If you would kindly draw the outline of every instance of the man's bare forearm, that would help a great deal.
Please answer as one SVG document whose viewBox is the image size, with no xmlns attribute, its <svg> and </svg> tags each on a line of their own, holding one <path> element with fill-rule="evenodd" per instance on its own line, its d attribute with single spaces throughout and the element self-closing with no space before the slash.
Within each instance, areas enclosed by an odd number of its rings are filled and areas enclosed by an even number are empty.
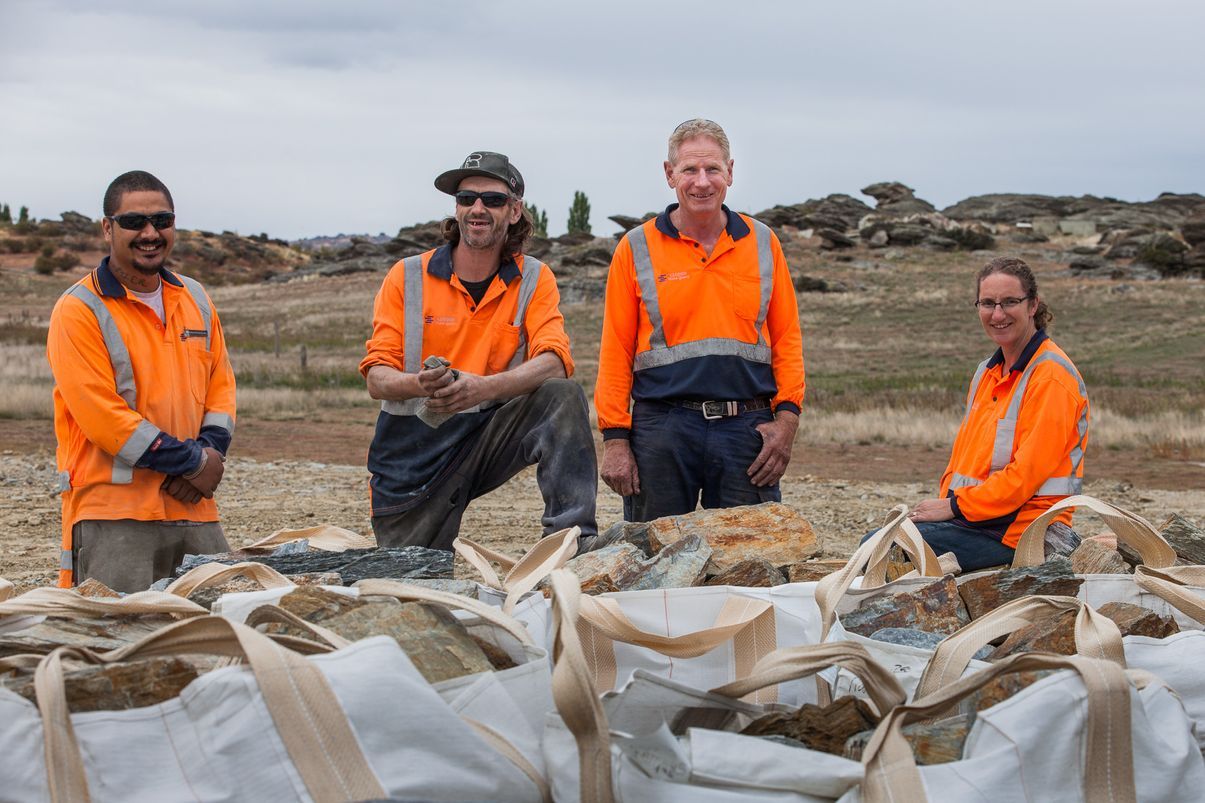
<svg viewBox="0 0 1205 803">
<path fill-rule="evenodd" d="M 564 366 L 560 358 L 554 352 L 542 352 L 531 359 L 508 371 L 486 377 L 491 384 L 490 397 L 501 400 L 507 400 L 533 392 L 548 379 L 567 377 Z"/>
<path fill-rule="evenodd" d="M 417 374 L 404 372 L 385 365 L 375 365 L 370 368 L 366 378 L 366 383 L 370 397 L 377 400 L 400 401 L 413 398 L 424 397 L 428 395 L 423 389 L 418 381 Z"/>
</svg>

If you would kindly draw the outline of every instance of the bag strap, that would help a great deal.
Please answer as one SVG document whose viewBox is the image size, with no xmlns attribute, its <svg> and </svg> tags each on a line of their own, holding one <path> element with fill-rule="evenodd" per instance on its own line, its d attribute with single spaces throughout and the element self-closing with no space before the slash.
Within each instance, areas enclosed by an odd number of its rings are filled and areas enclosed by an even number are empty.
<svg viewBox="0 0 1205 803">
<path fill-rule="evenodd" d="M 249 627 L 258 629 L 259 625 L 272 623 L 285 625 L 304 631 L 315 642 L 333 649 L 340 649 L 354 643 L 329 628 L 310 622 L 277 605 L 263 605 L 251 612 L 244 623 Z M 282 638 L 281 634 L 267 634 L 279 643 Z"/>
<path fill-rule="evenodd" d="M 923 673 L 915 694 L 920 699 L 960 679 L 977 651 L 994 640 L 1035 622 L 1041 621 L 1068 611 L 1075 611 L 1075 641 L 1077 654 L 1116 663 L 1124 668 L 1126 664 L 1121 632 L 1116 623 L 1077 598 L 1061 596 L 1031 596 L 1010 601 L 958 630 L 939 643 Z"/>
<path fill-rule="evenodd" d="M 84 597 L 74 590 L 67 588 L 40 587 L 0 603 L 0 617 L 18 614 L 55 616 L 67 618 L 124 616 L 150 614 L 189 616 L 205 615 L 209 613 L 203 606 L 176 595 L 157 591 L 145 591 L 133 593 L 119 598 Z"/>
<path fill-rule="evenodd" d="M 1159 569 L 1173 566 L 1177 557 L 1175 551 L 1150 523 L 1142 517 L 1089 496 L 1077 495 L 1061 499 L 1040 515 L 1023 531 L 1017 544 L 1012 568 L 1036 566 L 1045 561 L 1044 549 L 1045 533 L 1048 526 L 1061 512 L 1073 508 L 1083 508 L 1094 512 L 1117 536 L 1120 541 L 1135 549 L 1140 556 L 1144 565 Z"/>
<path fill-rule="evenodd" d="M 899 505 L 893 508 L 887 523 L 857 548 L 844 567 L 820 579 L 815 590 L 815 599 L 821 615 L 821 642 L 826 637 L 836 619 L 837 606 L 865 565 L 871 563 L 875 573 L 885 579 L 887 556 L 892 544 L 899 544 L 917 565 L 922 576 L 938 578 L 942 575 L 937 558 L 916 527 L 907 517 L 907 506 Z M 863 587 L 882 587 L 882 581 L 876 586 L 868 583 L 865 576 Z"/>
<path fill-rule="evenodd" d="M 1025 653 L 1011 656 L 911 704 L 900 706 L 887 713 L 868 743 L 863 754 L 865 776 L 862 787 L 862 799 L 868 803 L 889 803 L 893 801 L 926 801 L 928 797 L 910 745 L 901 732 L 906 724 L 940 716 L 962 700 L 1003 675 L 1026 671 L 1070 669 L 1078 673 L 1087 691 L 1086 742 L 1082 782 L 1084 800 L 1133 803 L 1136 799 L 1131 727 L 1130 686 L 1125 669 L 1113 662 L 1078 656 L 1062 656 L 1046 653 Z"/>
<path fill-rule="evenodd" d="M 0 602 L 6 601 L 15 595 L 15 585 L 6 579 L 0 577 Z"/>
<path fill-rule="evenodd" d="M 300 540 L 307 540 L 310 548 L 319 550 L 339 552 L 351 549 L 373 548 L 377 546 L 375 539 L 363 536 L 349 530 L 329 524 L 321 524 L 306 528 L 295 530 L 282 529 L 252 544 L 242 548 L 245 551 L 259 552 L 274 551 L 277 546 Z"/>
<path fill-rule="evenodd" d="M 187 597 L 197 590 L 220 584 L 235 577 L 244 577 L 258 583 L 263 589 L 290 587 L 296 585 L 283 575 L 266 564 L 254 562 L 243 562 L 230 565 L 214 562 L 210 562 L 195 567 L 168 585 L 164 592 L 182 597 Z"/>
<path fill-rule="evenodd" d="M 384 797 L 385 792 L 361 750 L 356 736 L 326 678 L 312 662 L 276 644 L 253 629 L 217 616 L 203 616 L 172 624 L 133 644 L 101 654 L 83 648 L 59 647 L 44 658 L 35 672 L 35 689 L 43 726 L 47 770 L 52 802 L 88 800 L 87 781 L 67 705 L 64 683 L 63 658 L 72 658 L 92 663 L 114 663 L 135 658 L 186 653 L 203 653 L 244 658 L 250 666 L 277 731 L 310 796 L 316 801 L 338 801 Z"/>
<path fill-rule="evenodd" d="M 580 803 L 613 803 L 610 735 L 606 716 L 593 683 L 592 675 L 578 636 L 577 624 L 581 599 L 590 599 L 581 595 L 579 579 L 570 570 L 558 569 L 549 574 L 553 593 L 551 610 L 555 628 L 553 650 L 552 695 L 558 712 L 577 744 L 580 764 Z"/>
<path fill-rule="evenodd" d="M 823 644 L 784 648 L 771 653 L 758 661 L 749 677 L 712 689 L 713 692 L 735 698 L 740 698 L 766 687 L 809 676 L 831 666 L 841 666 L 854 673 L 863 683 L 868 695 L 881 716 L 893 708 L 906 702 L 907 695 L 900 683 L 890 671 L 872 659 L 863 646 L 850 642 L 831 642 Z"/>
<path fill-rule="evenodd" d="M 732 594 L 724 603 L 713 626 L 677 636 L 665 636 L 642 630 L 633 623 L 622 610 L 617 601 L 610 598 L 585 596 L 580 600 L 579 618 L 611 640 L 646 648 L 671 658 L 692 658 L 697 657 L 735 638 L 740 632 L 766 614 L 773 614 L 773 605 L 769 601 Z"/>
<path fill-rule="evenodd" d="M 488 726 L 476 720 L 464 716 L 460 718 L 488 744 L 527 776 L 539 790 L 543 803 L 553 803 L 550 785 L 531 762 L 508 740 L 504 736 Z"/>
<path fill-rule="evenodd" d="M 464 596 L 387 579 L 363 579 L 353 585 L 361 595 L 379 595 L 393 597 L 401 601 L 432 602 L 449 608 L 463 610 L 473 614 L 479 618 L 503 629 L 525 646 L 536 646 L 532 636 L 522 623 L 492 606 Z"/>
<path fill-rule="evenodd" d="M 1189 590 L 1186 585 L 1200 586 L 1205 585 L 1205 566 L 1194 566 L 1174 567 L 1162 570 L 1155 570 L 1145 566 L 1138 566 L 1135 571 L 1134 580 L 1141 589 L 1157 596 L 1200 624 L 1205 625 L 1205 598 Z"/>
<path fill-rule="evenodd" d="M 458 536 L 453 542 L 453 549 L 481 574 L 487 586 L 507 593 L 502 609 L 506 613 L 510 614 L 521 597 L 534 588 L 552 571 L 561 567 L 575 556 L 581 531 L 579 527 L 575 526 L 541 538 L 523 557 L 517 560 Z M 500 580 L 490 562 L 497 562 L 507 574 Z"/>
</svg>

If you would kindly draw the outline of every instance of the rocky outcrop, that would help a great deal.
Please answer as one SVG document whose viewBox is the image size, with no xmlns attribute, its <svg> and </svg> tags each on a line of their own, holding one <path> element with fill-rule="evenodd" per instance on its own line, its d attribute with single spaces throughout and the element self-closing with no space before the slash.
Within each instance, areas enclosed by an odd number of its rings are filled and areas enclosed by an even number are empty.
<svg viewBox="0 0 1205 803">
<path fill-rule="evenodd" d="M 820 199 L 811 199 L 799 204 L 775 206 L 757 213 L 752 216 L 775 229 L 789 226 L 799 229 L 828 229 L 841 233 L 856 229 L 860 220 L 873 210 L 861 201 L 845 194 L 832 194 Z"/>
<path fill-rule="evenodd" d="M 902 216 L 936 212 L 935 207 L 927 201 L 915 197 L 913 189 L 899 182 L 890 181 L 871 184 L 861 190 L 863 194 L 873 197 L 876 201 L 875 211 L 883 215 Z"/>
</svg>

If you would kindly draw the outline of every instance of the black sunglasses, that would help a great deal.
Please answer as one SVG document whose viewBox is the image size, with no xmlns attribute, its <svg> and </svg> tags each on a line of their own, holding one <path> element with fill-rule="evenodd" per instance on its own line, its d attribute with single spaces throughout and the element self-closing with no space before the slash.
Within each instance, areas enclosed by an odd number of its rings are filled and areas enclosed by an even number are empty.
<svg viewBox="0 0 1205 803">
<path fill-rule="evenodd" d="M 175 219 L 175 212 L 157 212 L 149 215 L 137 213 L 127 213 L 114 216 L 106 216 L 124 230 L 141 231 L 149 221 L 156 230 L 160 230 L 173 227 Z"/>
<path fill-rule="evenodd" d="M 479 198 L 486 208 L 501 208 L 512 198 L 509 194 L 495 191 L 479 192 L 463 190 L 455 193 L 455 199 L 458 206 L 472 207 Z"/>
</svg>

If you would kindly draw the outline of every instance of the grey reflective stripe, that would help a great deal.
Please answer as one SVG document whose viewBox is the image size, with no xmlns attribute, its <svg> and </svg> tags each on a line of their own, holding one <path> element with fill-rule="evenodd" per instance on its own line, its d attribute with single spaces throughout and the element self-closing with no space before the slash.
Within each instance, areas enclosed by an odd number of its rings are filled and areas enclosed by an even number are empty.
<svg viewBox="0 0 1205 803">
<path fill-rule="evenodd" d="M 1004 417 L 999 420 L 996 432 L 991 469 L 994 472 L 1004 467 L 1009 462 L 1015 437 L 1015 430 L 1024 394 L 1030 379 L 1037 366 L 1045 362 L 1056 362 L 1076 379 L 1080 396 L 1086 396 L 1086 388 L 1081 377 L 1071 362 L 1060 355 L 1052 352 L 1046 352 L 1032 359 L 1023 372 L 1014 391 Z M 1078 425 L 1081 438 L 1076 448 L 1079 460 L 1073 455 L 1073 469 L 1077 469 L 1082 456 L 1082 447 L 1083 439 L 1086 434 L 1086 410 Z"/>
<path fill-rule="evenodd" d="M 160 434 L 160 430 L 144 418 L 137 426 L 135 430 L 117 452 L 116 459 L 124 462 L 132 466 L 137 462 Z"/>
<path fill-rule="evenodd" d="M 633 370 L 637 371 L 671 364 L 683 360 L 707 356 L 736 356 L 751 362 L 771 364 L 771 348 L 767 345 L 753 344 L 738 340 L 725 338 L 709 338 L 658 349 L 653 349 L 634 355 Z"/>
<path fill-rule="evenodd" d="M 132 483 L 133 475 L 133 465 L 124 461 L 120 458 L 114 457 L 112 466 L 110 483 L 115 485 L 128 484 Z"/>
<path fill-rule="evenodd" d="M 403 260 L 404 280 L 404 341 L 403 345 L 404 357 L 404 370 L 409 373 L 418 373 L 421 369 L 424 319 L 423 304 L 423 272 L 421 255 L 414 255 Z"/>
<path fill-rule="evenodd" d="M 643 225 L 632 229 L 626 234 L 631 247 L 636 278 L 641 291 L 642 300 L 651 325 L 649 349 L 636 355 L 633 361 L 633 371 L 669 365 L 683 360 L 709 356 L 736 356 L 749 361 L 770 364 L 772 353 L 761 331 L 766 319 L 773 287 L 773 259 L 770 229 L 759 221 L 752 220 L 757 247 L 759 286 L 759 310 L 755 325 L 757 343 L 751 343 L 729 338 L 706 338 L 669 346 L 665 338 L 662 315 L 660 311 L 656 277 L 649 253 Z"/>
<path fill-rule="evenodd" d="M 771 244 L 771 231 L 765 224 L 753 219 L 753 227 L 757 243 L 758 263 L 760 290 L 759 312 L 756 321 L 756 328 L 759 344 L 766 344 L 761 332 L 767 316 L 773 285 L 773 258 Z"/>
<path fill-rule="evenodd" d="M 950 490 L 959 488 L 976 486 L 982 484 L 981 480 L 969 477 L 955 472 L 952 476 L 949 486 Z"/>
<path fill-rule="evenodd" d="M 60 554 L 60 570 L 71 571 L 73 570 L 73 557 L 72 550 L 68 549 L 63 549 Z"/>
<path fill-rule="evenodd" d="M 648 250 L 647 242 L 643 226 L 639 226 L 626 233 L 631 248 L 636 278 L 641 290 L 642 300 L 651 325 L 650 349 L 664 349 L 666 344 L 656 285 L 656 280 Z"/>
<path fill-rule="evenodd" d="M 1082 480 L 1076 477 L 1057 477 L 1049 479 L 1041 485 L 1035 493 L 1035 496 L 1066 496 L 1077 495 L 1082 492 Z"/>
<path fill-rule="evenodd" d="M 382 401 L 381 410 L 386 413 L 397 416 L 416 416 L 425 398 L 420 397 L 399 401 Z M 482 412 L 502 403 L 499 401 L 488 401 L 456 413 L 458 414 Z"/>
<path fill-rule="evenodd" d="M 519 328 L 519 341 L 515 352 L 507 368 L 512 369 L 525 362 L 527 346 L 525 326 L 525 318 L 527 309 L 536 291 L 541 273 L 545 267 L 543 263 L 531 256 L 524 255 L 524 269 L 521 276 L 517 307 L 513 325 Z"/>
<path fill-rule="evenodd" d="M 226 430 L 229 434 L 233 435 L 234 427 L 234 419 L 229 414 L 221 413 L 208 412 L 203 415 L 201 426 L 202 429 L 208 426 L 215 426 Z"/>
<path fill-rule="evenodd" d="M 65 293 L 76 297 L 88 306 L 96 319 L 108 352 L 114 373 L 116 391 L 132 410 L 136 407 L 137 395 L 132 364 L 129 353 L 117 327 L 116 322 L 102 300 L 84 284 L 76 284 Z"/>
<path fill-rule="evenodd" d="M 973 400 L 975 395 L 985 373 L 986 373 L 991 357 L 980 363 L 972 380 L 969 388 L 964 416 L 964 420 L 968 419 Z"/>
<path fill-rule="evenodd" d="M 205 346 L 207 351 L 211 349 L 212 318 L 211 309 L 208 298 L 202 286 L 192 278 L 178 274 L 174 274 L 183 284 L 194 300 L 198 307 L 204 323 L 205 333 Z"/>
<path fill-rule="evenodd" d="M 62 492 L 71 491 L 70 472 L 66 471 L 60 471 L 57 476 L 58 480 L 58 491 Z"/>
</svg>

